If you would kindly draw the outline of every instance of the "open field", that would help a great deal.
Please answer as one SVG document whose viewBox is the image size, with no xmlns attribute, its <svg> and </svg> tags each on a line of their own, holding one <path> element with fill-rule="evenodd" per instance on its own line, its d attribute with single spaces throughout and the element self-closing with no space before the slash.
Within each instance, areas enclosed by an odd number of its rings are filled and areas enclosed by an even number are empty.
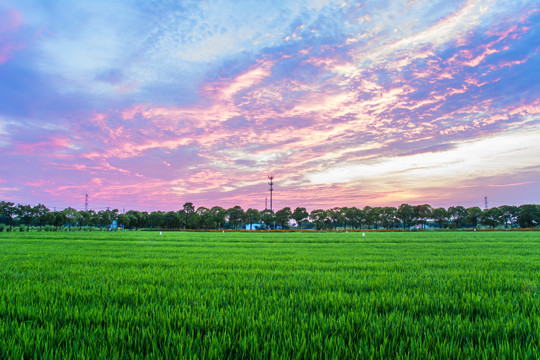
<svg viewBox="0 0 540 360">
<path fill-rule="evenodd" d="M 361 233 L 227 233 L 142 232 L 71 233 L 0 233 L 0 359 L 40 357 L 105 358 L 181 357 L 214 358 L 470 358 L 538 359 L 540 351 L 540 232 L 367 233 L 363 238 Z"/>
</svg>

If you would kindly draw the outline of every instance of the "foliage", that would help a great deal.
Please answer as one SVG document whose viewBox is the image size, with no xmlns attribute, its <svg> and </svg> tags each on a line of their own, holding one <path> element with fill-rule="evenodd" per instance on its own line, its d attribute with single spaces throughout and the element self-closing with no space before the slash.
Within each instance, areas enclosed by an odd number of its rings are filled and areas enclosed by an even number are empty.
<svg viewBox="0 0 540 360">
<path fill-rule="evenodd" d="M 292 220 L 293 218 L 297 224 L 299 229 L 302 229 L 302 222 L 303 222 L 308 219 L 309 215 L 305 207 L 296 207 L 291 216 Z"/>
<path fill-rule="evenodd" d="M 18 204 L 12 202 L 0 201 L 0 223 L 9 226 L 5 231 L 11 231 L 13 226 L 26 225 L 26 232 L 36 226 L 41 230 L 45 226 L 55 226 L 58 231 L 61 227 L 68 231 L 79 230 L 111 229 L 112 222 L 117 221 L 120 229 L 205 229 L 238 229 L 250 224 L 262 221 L 267 229 L 273 229 L 277 223 L 281 229 L 290 229 L 290 220 L 296 221 L 298 229 L 305 228 L 320 230 L 375 229 L 410 229 L 414 227 L 431 228 L 435 227 L 442 229 L 448 227 L 455 229 L 488 228 L 537 228 L 540 224 L 540 205 L 528 204 L 517 207 L 505 205 L 484 210 L 477 207 L 465 208 L 461 206 L 434 209 L 428 204 L 415 205 L 403 204 L 396 208 L 391 206 L 381 207 L 366 206 L 362 209 L 355 207 L 336 207 L 329 209 L 315 209 L 308 213 L 304 207 L 298 207 L 292 212 L 289 206 L 275 212 L 268 209 L 262 211 L 252 208 L 245 211 L 238 205 L 228 209 L 217 206 L 211 208 L 203 207 L 195 208 L 192 202 L 186 202 L 179 211 L 154 211 L 150 213 L 132 210 L 120 215 L 117 209 L 101 210 L 97 212 L 93 210 L 79 210 L 69 207 L 60 211 L 50 211 L 46 206 L 39 204 L 35 206 Z"/>
</svg>

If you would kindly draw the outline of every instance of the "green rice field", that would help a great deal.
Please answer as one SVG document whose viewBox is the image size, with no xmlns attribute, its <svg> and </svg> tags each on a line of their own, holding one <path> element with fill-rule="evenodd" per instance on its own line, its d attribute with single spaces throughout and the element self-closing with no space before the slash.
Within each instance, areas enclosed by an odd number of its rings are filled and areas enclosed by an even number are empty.
<svg viewBox="0 0 540 360">
<path fill-rule="evenodd" d="M 480 232 L 407 232 L 327 233 L 232 233 L 146 232 L 0 233 L 0 359 L 54 358 L 107 359 L 169 358 L 230 359 L 312 358 L 317 359 L 540 359 L 540 232 Z"/>
</svg>

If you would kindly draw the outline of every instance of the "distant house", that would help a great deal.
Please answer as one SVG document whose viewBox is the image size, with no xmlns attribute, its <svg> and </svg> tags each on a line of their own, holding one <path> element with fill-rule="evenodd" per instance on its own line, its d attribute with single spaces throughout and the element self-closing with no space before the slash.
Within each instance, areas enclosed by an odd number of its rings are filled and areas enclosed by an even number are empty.
<svg viewBox="0 0 540 360">
<path fill-rule="evenodd" d="M 258 223 L 254 223 L 252 224 L 246 224 L 246 230 L 258 230 L 262 228 L 262 224 Z"/>
<path fill-rule="evenodd" d="M 111 224 L 108 229 L 110 230 L 114 230 L 118 229 L 118 224 L 117 220 L 114 220 Z"/>
<path fill-rule="evenodd" d="M 417 225 L 410 226 L 409 229 L 417 230 L 420 229 L 429 229 L 430 227 L 427 223 L 423 228 L 422 224 L 415 224 Z"/>
</svg>

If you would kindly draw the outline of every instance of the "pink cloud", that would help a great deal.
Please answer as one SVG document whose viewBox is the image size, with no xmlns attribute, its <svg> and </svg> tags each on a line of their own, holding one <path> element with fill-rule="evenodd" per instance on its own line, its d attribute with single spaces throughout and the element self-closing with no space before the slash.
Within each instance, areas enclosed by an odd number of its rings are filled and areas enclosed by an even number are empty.
<svg viewBox="0 0 540 360">
<path fill-rule="evenodd" d="M 62 136 L 58 136 L 56 137 L 52 137 L 45 140 L 39 141 L 32 143 L 15 142 L 16 144 L 15 152 L 19 153 L 26 154 L 38 153 L 58 156 L 62 156 L 62 154 L 58 154 L 58 152 L 65 149 L 69 147 L 71 141 L 69 138 Z"/>
</svg>

